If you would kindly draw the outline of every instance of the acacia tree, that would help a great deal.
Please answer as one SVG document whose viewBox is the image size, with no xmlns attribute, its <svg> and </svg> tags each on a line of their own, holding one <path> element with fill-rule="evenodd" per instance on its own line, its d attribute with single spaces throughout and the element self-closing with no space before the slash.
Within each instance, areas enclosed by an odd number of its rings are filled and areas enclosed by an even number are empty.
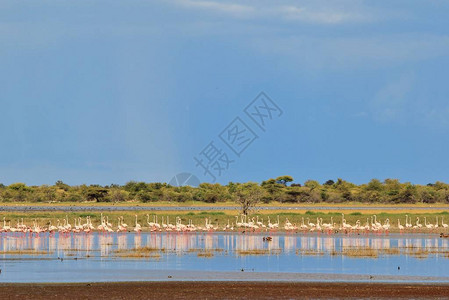
<svg viewBox="0 0 449 300">
<path fill-rule="evenodd" d="M 286 184 L 293 181 L 293 177 L 292 177 L 288 175 L 283 175 L 285 176 L 280 176 L 275 179 L 277 183 L 281 184 L 285 186 L 288 185 Z"/>
<path fill-rule="evenodd" d="M 91 185 L 87 188 L 86 193 L 86 199 L 90 201 L 103 202 L 107 202 L 110 200 L 106 197 L 107 195 L 109 190 L 99 185 Z"/>
<path fill-rule="evenodd" d="M 274 179 L 271 179 L 264 181 L 261 184 L 262 189 L 263 188 L 266 193 L 266 199 L 268 202 L 271 201 L 278 201 L 282 202 L 284 194 L 283 190 L 285 186 L 279 183 Z"/>
<path fill-rule="evenodd" d="M 335 184 L 334 180 L 330 179 L 326 181 L 323 185 L 331 186 Z"/>
<path fill-rule="evenodd" d="M 247 182 L 249 183 L 242 184 L 237 187 L 235 194 L 236 198 L 236 202 L 240 204 L 241 208 L 242 215 L 248 215 L 249 211 L 255 208 L 260 202 L 264 195 L 264 189 L 260 187 L 257 183 L 251 182 Z"/>
<path fill-rule="evenodd" d="M 307 180 L 304 184 L 304 186 L 309 188 L 311 191 L 319 187 L 320 187 L 320 185 L 318 181 L 312 180 Z"/>
</svg>

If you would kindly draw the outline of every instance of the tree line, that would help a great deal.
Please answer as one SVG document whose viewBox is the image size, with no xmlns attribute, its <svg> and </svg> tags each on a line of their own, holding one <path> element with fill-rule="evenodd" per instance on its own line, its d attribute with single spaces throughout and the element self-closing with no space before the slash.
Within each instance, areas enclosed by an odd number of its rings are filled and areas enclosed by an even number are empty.
<svg viewBox="0 0 449 300">
<path fill-rule="evenodd" d="M 282 176 L 266 180 L 261 183 L 250 182 L 244 183 L 237 183 L 231 182 L 226 185 L 206 183 L 201 183 L 198 187 L 184 186 L 178 187 L 163 183 L 150 183 L 131 181 L 123 185 L 113 184 L 104 186 L 98 185 L 84 185 L 70 186 L 61 181 L 57 181 L 54 185 L 29 186 L 23 183 L 14 183 L 6 186 L 0 183 L 0 202 L 83 202 L 87 201 L 98 202 L 122 202 L 131 201 L 147 203 L 160 201 L 179 202 L 199 201 L 208 203 L 235 202 L 250 208 L 253 203 L 269 203 L 275 201 L 282 203 L 340 203 L 349 202 L 372 203 L 449 203 L 449 185 L 442 182 L 430 183 L 426 185 L 413 184 L 408 182 L 402 183 L 397 179 L 386 179 L 382 181 L 374 179 L 367 183 L 358 185 L 341 179 L 331 180 L 321 183 L 314 180 L 308 180 L 303 183 L 294 183 L 292 176 Z"/>
</svg>

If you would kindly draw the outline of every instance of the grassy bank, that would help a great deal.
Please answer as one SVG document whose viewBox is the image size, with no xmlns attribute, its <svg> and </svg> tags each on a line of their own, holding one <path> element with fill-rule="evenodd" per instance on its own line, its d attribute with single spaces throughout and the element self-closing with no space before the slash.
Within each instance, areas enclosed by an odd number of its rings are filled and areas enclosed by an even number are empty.
<svg viewBox="0 0 449 300">
<path fill-rule="evenodd" d="M 85 217 L 89 216 L 96 227 L 100 222 L 101 212 L 71 212 L 67 213 L 61 212 L 0 212 L 0 221 L 4 219 L 14 227 L 18 220 L 23 218 L 24 223 L 31 225 L 35 219 L 40 225 L 48 225 L 50 221 L 56 226 L 58 218 L 61 221 L 67 216 L 73 227 L 74 219 L 80 217 L 85 221 Z M 317 218 L 322 219 L 322 222 L 327 223 L 334 222 L 339 226 L 342 221 L 342 216 L 341 212 L 331 211 L 327 212 L 319 211 L 313 211 L 295 212 L 278 210 L 276 211 L 262 211 L 258 213 L 249 215 L 249 218 L 259 219 L 266 225 L 269 217 L 272 223 L 277 222 L 278 215 L 281 228 L 287 218 L 292 224 L 301 225 L 303 217 L 306 223 L 308 219 L 313 223 L 317 223 Z M 168 216 L 171 224 L 175 224 L 175 217 L 180 217 L 183 224 L 187 224 L 190 220 L 196 225 L 204 225 L 207 217 L 213 225 L 221 228 L 229 222 L 235 224 L 238 211 L 215 212 L 209 211 L 194 212 L 188 211 L 161 211 L 154 214 L 150 214 L 150 221 L 153 221 L 153 215 L 158 216 L 158 222 L 161 223 L 163 217 L 166 222 Z M 392 232 L 397 227 L 398 218 L 403 226 L 407 215 L 411 218 L 414 226 L 417 217 L 421 218 L 419 223 L 424 224 L 424 218 L 426 217 L 428 222 L 435 224 L 437 216 L 439 220 L 439 225 L 438 232 L 442 231 L 441 224 L 442 218 L 449 224 L 449 212 L 445 211 L 436 213 L 426 212 L 376 212 L 377 220 L 383 223 L 388 218 L 392 227 Z M 138 221 L 143 227 L 147 226 L 146 219 L 147 221 L 146 213 L 139 211 L 115 211 L 102 214 L 107 217 L 115 229 L 118 217 L 123 216 L 125 222 L 131 227 L 135 225 L 135 215 L 138 215 Z M 347 223 L 354 225 L 358 219 L 363 226 L 373 215 L 373 213 L 357 212 L 345 212 L 345 218 Z"/>
</svg>

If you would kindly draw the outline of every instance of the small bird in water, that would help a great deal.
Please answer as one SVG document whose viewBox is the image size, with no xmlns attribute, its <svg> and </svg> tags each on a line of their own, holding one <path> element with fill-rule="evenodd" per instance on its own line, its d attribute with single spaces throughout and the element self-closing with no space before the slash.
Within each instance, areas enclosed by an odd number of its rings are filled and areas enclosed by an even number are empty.
<svg viewBox="0 0 449 300">
<path fill-rule="evenodd" d="M 398 266 L 398 270 L 400 270 L 400 266 Z"/>
</svg>

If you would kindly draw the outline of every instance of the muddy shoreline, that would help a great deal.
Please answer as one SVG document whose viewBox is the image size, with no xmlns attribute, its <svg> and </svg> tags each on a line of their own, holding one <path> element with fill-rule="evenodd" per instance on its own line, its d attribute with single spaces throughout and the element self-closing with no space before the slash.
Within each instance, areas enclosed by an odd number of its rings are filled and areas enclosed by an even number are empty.
<svg viewBox="0 0 449 300">
<path fill-rule="evenodd" d="M 122 299 L 262 299 L 269 299 L 334 298 L 345 298 L 349 297 L 362 298 L 382 298 L 386 299 L 397 298 L 447 298 L 449 294 L 449 284 L 397 284 L 375 283 L 340 283 L 318 282 L 200 282 L 136 282 L 84 283 L 50 283 L 30 284 L 0 283 L 0 294 L 3 299 Z"/>
</svg>

